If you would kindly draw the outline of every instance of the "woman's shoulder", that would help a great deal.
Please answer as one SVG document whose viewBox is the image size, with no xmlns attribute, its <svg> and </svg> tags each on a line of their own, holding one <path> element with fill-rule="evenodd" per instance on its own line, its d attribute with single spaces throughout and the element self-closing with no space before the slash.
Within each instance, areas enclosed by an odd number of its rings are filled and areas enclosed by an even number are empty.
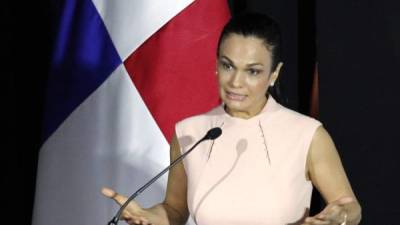
<svg viewBox="0 0 400 225">
<path fill-rule="evenodd" d="M 322 123 L 318 120 L 310 116 L 306 115 L 294 110 L 279 104 L 280 105 L 276 107 L 280 110 L 275 114 L 278 115 L 271 120 L 271 127 L 275 127 L 275 135 L 280 137 L 284 137 L 286 140 L 290 140 L 290 138 L 295 138 L 291 141 L 297 140 L 301 140 L 308 145 L 310 144 L 315 134 L 319 127 L 322 127 Z"/>
<path fill-rule="evenodd" d="M 306 125 L 310 126 L 317 127 L 321 125 L 321 122 L 317 119 L 299 112 L 277 103 L 277 107 L 279 112 L 278 114 L 281 119 L 282 122 L 287 122 L 293 125 L 296 124 L 302 125 L 302 126 Z"/>
</svg>

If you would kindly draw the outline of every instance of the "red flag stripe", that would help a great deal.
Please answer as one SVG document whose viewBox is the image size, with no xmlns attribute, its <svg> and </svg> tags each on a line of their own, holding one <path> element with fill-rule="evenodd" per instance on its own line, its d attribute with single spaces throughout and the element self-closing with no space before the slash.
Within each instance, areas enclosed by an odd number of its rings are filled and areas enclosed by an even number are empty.
<svg viewBox="0 0 400 225">
<path fill-rule="evenodd" d="M 171 139 L 176 122 L 186 117 L 206 111 L 219 103 L 218 90 L 215 69 L 217 39 L 223 26 L 229 18 L 229 10 L 225 0 L 200 0 L 193 3 L 174 18 L 150 38 L 124 62 L 128 72 L 144 101 L 167 140 Z"/>
</svg>

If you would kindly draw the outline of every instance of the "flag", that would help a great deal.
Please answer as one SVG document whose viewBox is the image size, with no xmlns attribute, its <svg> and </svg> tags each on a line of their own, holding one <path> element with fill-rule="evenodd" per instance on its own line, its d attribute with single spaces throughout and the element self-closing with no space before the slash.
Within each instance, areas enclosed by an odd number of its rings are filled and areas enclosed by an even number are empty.
<svg viewBox="0 0 400 225">
<path fill-rule="evenodd" d="M 70 225 L 105 224 L 115 213 L 118 206 L 100 194 L 101 187 L 106 186 L 116 189 L 122 194 L 129 195 L 169 164 L 169 142 L 176 122 L 186 117 L 206 111 L 219 103 L 215 73 L 215 63 L 217 39 L 222 28 L 229 16 L 226 0 L 120 0 L 116 1 L 102 0 L 69 0 L 64 3 L 49 76 L 43 130 L 43 143 L 40 150 L 33 219 L 33 225 Z M 145 208 L 163 200 L 167 177 L 164 176 L 137 199 Z"/>
</svg>

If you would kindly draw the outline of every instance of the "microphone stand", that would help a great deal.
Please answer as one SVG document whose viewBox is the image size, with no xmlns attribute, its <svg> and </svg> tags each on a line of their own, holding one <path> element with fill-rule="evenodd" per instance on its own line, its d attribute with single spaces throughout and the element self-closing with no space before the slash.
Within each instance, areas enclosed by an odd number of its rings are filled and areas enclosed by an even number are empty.
<svg viewBox="0 0 400 225">
<path fill-rule="evenodd" d="M 139 195 L 153 183 L 160 177 L 167 172 L 170 168 L 174 166 L 178 163 L 188 154 L 199 144 L 203 141 L 209 139 L 213 140 L 220 136 L 222 132 L 220 128 L 213 128 L 208 131 L 208 132 L 204 137 L 197 142 L 191 148 L 176 159 L 168 166 L 158 174 L 140 188 L 125 201 L 125 202 L 120 208 L 115 216 L 108 223 L 108 225 L 117 225 L 120 217 L 123 211 L 129 203 Z"/>
</svg>

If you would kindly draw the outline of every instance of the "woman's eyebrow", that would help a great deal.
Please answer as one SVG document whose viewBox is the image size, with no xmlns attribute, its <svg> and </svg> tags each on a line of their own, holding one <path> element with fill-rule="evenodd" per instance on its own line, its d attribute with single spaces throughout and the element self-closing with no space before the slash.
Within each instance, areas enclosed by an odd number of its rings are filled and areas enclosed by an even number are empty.
<svg viewBox="0 0 400 225">
<path fill-rule="evenodd" d="M 226 56 L 221 56 L 220 59 L 223 59 L 229 62 L 229 63 L 233 64 L 233 61 Z"/>
<path fill-rule="evenodd" d="M 245 65 L 248 67 L 255 66 L 265 66 L 261 63 L 250 63 Z"/>
<path fill-rule="evenodd" d="M 220 56 L 219 60 L 225 60 L 232 65 L 234 65 L 233 61 L 230 59 L 229 58 L 229 57 L 223 55 L 221 56 Z M 264 66 L 264 64 L 257 62 L 253 63 L 250 63 L 246 64 L 246 67 L 257 66 Z"/>
</svg>

